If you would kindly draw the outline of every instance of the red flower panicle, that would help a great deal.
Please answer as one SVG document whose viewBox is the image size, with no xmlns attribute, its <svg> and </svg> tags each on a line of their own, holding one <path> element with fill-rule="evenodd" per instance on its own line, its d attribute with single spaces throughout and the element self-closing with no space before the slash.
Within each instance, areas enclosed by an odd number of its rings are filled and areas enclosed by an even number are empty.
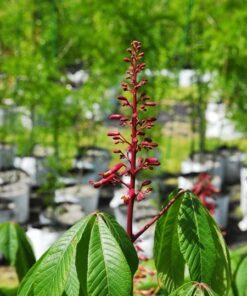
<svg viewBox="0 0 247 296">
<path fill-rule="evenodd" d="M 117 98 L 122 106 L 130 109 L 129 115 L 127 116 L 120 114 L 112 114 L 108 119 L 115 120 L 119 120 L 120 126 L 129 126 L 131 130 L 129 138 L 125 137 L 120 131 L 112 131 L 108 133 L 108 136 L 112 138 L 115 144 L 126 144 L 126 150 L 124 151 L 117 149 L 113 150 L 114 153 L 119 154 L 120 159 L 123 161 L 104 173 L 99 174 L 102 178 L 97 182 L 90 181 L 93 186 L 97 188 L 108 183 L 120 183 L 127 187 L 126 195 L 122 198 L 128 207 L 127 216 L 127 231 L 131 238 L 133 238 L 132 228 L 133 212 L 133 208 L 135 200 L 140 201 L 144 199 L 148 193 L 152 191 L 152 187 L 150 187 L 151 181 L 147 180 L 143 182 L 138 191 L 136 188 L 136 178 L 138 173 L 144 169 L 152 169 L 160 164 L 156 158 L 148 158 L 144 159 L 136 156 L 144 149 L 147 150 L 151 150 L 157 147 L 158 145 L 145 136 L 146 130 L 152 128 L 157 118 L 150 117 L 140 119 L 140 113 L 146 111 L 149 107 L 153 108 L 156 104 L 143 92 L 139 93 L 140 89 L 148 82 L 144 77 L 139 77 L 139 75 L 145 68 L 145 64 L 141 61 L 144 55 L 144 54 L 141 50 L 141 43 L 138 41 L 133 41 L 130 48 L 126 49 L 130 56 L 124 58 L 124 62 L 128 63 L 129 67 L 126 73 L 126 80 L 121 83 L 121 86 L 124 92 L 127 91 L 131 94 L 130 98 L 122 95 Z M 130 181 L 126 184 L 122 179 L 123 176 L 129 176 Z"/>
</svg>

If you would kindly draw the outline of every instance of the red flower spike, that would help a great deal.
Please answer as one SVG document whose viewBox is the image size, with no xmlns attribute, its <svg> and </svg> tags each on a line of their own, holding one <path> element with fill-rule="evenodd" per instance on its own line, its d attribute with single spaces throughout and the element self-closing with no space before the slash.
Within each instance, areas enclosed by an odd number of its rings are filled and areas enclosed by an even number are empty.
<svg viewBox="0 0 247 296">
<path fill-rule="evenodd" d="M 148 186 L 152 183 L 149 179 L 142 182 L 141 189 L 136 191 L 136 177 L 140 170 L 152 168 L 159 165 L 159 161 L 155 158 L 150 158 L 144 159 L 138 155 L 143 149 L 150 150 L 158 146 L 150 139 L 145 139 L 141 138 L 145 135 L 145 130 L 153 127 L 156 118 L 143 118 L 139 113 L 147 110 L 148 107 L 152 107 L 156 105 L 145 93 L 139 93 L 140 89 L 147 83 L 147 79 L 139 77 L 139 73 L 144 70 L 146 65 L 142 60 L 144 54 L 141 50 L 141 43 L 138 41 L 133 41 L 130 48 L 126 49 L 129 54 L 130 55 L 123 60 L 129 64 L 129 68 L 127 70 L 125 80 L 121 84 L 123 91 L 129 91 L 130 97 L 129 99 L 122 95 L 117 98 L 122 106 L 129 108 L 128 117 L 120 114 L 113 114 L 108 118 L 114 120 L 119 120 L 120 126 L 127 126 L 131 128 L 130 139 L 125 138 L 119 131 L 110 131 L 107 135 L 113 139 L 115 144 L 127 145 L 125 153 L 118 149 L 113 150 L 114 153 L 119 154 L 120 159 L 124 159 L 127 160 L 125 165 L 121 162 L 117 164 L 112 168 L 106 172 L 102 174 L 103 178 L 96 182 L 90 182 L 94 187 L 98 188 L 103 185 L 109 183 L 121 183 L 122 185 L 127 187 L 127 191 L 123 198 L 124 203 L 127 205 L 127 232 L 132 240 L 136 240 L 137 236 L 133 234 L 133 216 L 134 202 L 143 200 L 145 196 L 153 189 Z M 127 184 L 120 178 L 123 176 L 128 176 L 130 180 Z"/>
</svg>

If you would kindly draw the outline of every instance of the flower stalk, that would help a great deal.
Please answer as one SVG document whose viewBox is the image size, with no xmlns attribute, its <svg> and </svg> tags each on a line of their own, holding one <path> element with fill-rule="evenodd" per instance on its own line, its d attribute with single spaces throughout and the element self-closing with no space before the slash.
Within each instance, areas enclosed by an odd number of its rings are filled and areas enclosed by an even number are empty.
<svg viewBox="0 0 247 296">
<path fill-rule="evenodd" d="M 133 234 L 133 220 L 134 204 L 143 200 L 152 191 L 151 180 L 145 180 L 137 190 L 137 176 L 141 170 L 152 169 L 161 164 L 155 157 L 144 158 L 138 155 L 143 150 L 149 151 L 159 146 L 146 136 L 146 130 L 151 129 L 154 125 L 156 118 L 142 116 L 140 119 L 140 113 L 144 113 L 149 108 L 156 106 L 156 103 L 150 100 L 150 97 L 140 90 L 148 81 L 139 74 L 145 69 L 145 65 L 142 61 L 144 54 L 141 50 L 141 43 L 137 41 L 133 41 L 130 48 L 126 50 L 130 55 L 123 60 L 129 64 L 125 79 L 121 84 L 123 91 L 130 93 L 130 99 L 123 95 L 118 97 L 121 106 L 130 109 L 129 115 L 115 114 L 110 115 L 109 120 L 118 120 L 121 127 L 129 127 L 131 131 L 128 139 L 118 130 L 108 132 L 107 136 L 111 137 L 115 144 L 126 144 L 126 152 L 119 149 L 114 149 L 113 153 L 118 154 L 121 162 L 108 171 L 100 174 L 101 178 L 98 182 L 90 181 L 93 186 L 97 188 L 109 183 L 120 183 L 127 188 L 126 195 L 122 197 L 127 207 L 127 233 L 133 242 L 138 237 L 158 219 L 158 216 L 153 218 L 153 223 L 152 221 L 136 234 Z M 129 176 L 129 181 L 127 182 L 122 179 L 123 176 Z"/>
</svg>

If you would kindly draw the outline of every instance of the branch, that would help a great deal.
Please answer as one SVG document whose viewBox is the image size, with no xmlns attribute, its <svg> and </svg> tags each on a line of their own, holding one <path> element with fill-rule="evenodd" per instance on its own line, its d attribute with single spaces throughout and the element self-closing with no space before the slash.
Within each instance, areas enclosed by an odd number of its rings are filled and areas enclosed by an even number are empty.
<svg viewBox="0 0 247 296">
<path fill-rule="evenodd" d="M 187 191 L 188 190 L 180 190 L 169 202 L 160 212 L 156 215 L 142 228 L 132 237 L 132 242 L 135 242 L 144 232 L 158 220 L 161 216 L 165 214 L 168 210 L 179 197 Z"/>
</svg>

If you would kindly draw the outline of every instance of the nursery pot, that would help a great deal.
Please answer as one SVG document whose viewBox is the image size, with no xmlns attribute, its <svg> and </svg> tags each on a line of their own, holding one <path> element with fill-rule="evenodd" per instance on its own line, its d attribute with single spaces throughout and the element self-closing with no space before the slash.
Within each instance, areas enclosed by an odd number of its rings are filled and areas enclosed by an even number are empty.
<svg viewBox="0 0 247 296">
<path fill-rule="evenodd" d="M 230 198 L 228 193 L 226 193 L 219 196 L 217 196 L 215 201 L 216 205 L 215 211 L 213 215 L 214 218 L 220 228 L 224 229 L 226 228 L 228 223 L 229 209 L 229 204 Z"/>
<path fill-rule="evenodd" d="M 63 234 L 64 230 L 61 229 L 50 225 L 36 225 L 34 226 L 29 226 L 26 233 L 31 242 L 31 244 L 33 248 L 36 259 L 39 259 L 58 238 Z"/>
<path fill-rule="evenodd" d="M 14 147 L 9 145 L 1 144 L 0 145 L 0 170 L 11 168 L 13 167 L 14 161 Z"/>
<path fill-rule="evenodd" d="M 14 204 L 12 202 L 5 199 L 1 199 L 0 197 L 0 223 L 2 223 L 8 221 L 13 220 L 15 215 L 14 208 Z"/>
<path fill-rule="evenodd" d="M 15 168 L 19 168 L 28 173 L 31 178 L 31 181 L 32 185 L 39 186 L 43 185 L 46 182 L 48 173 L 49 173 L 49 169 L 46 163 L 46 161 L 45 157 L 40 157 L 29 156 L 25 157 L 16 157 L 14 161 Z"/>
<path fill-rule="evenodd" d="M 28 185 L 24 183 L 15 183 L 4 187 L 3 191 L 0 193 L 2 198 L 12 201 L 14 205 L 14 216 L 16 221 L 20 223 L 26 223 L 29 217 L 29 200 L 30 194 Z"/>
<path fill-rule="evenodd" d="M 93 212 L 98 208 L 99 196 L 99 190 L 92 187 L 91 185 L 87 184 L 80 184 L 72 186 L 66 188 L 58 189 L 55 192 L 55 202 L 67 202 L 78 203 L 82 207 L 86 214 L 92 213 Z"/>
<path fill-rule="evenodd" d="M 243 216 L 242 222 L 241 220 L 239 223 L 239 228 L 243 231 L 247 231 L 247 167 L 242 167 L 241 170 L 241 188 L 240 205 Z"/>
</svg>

